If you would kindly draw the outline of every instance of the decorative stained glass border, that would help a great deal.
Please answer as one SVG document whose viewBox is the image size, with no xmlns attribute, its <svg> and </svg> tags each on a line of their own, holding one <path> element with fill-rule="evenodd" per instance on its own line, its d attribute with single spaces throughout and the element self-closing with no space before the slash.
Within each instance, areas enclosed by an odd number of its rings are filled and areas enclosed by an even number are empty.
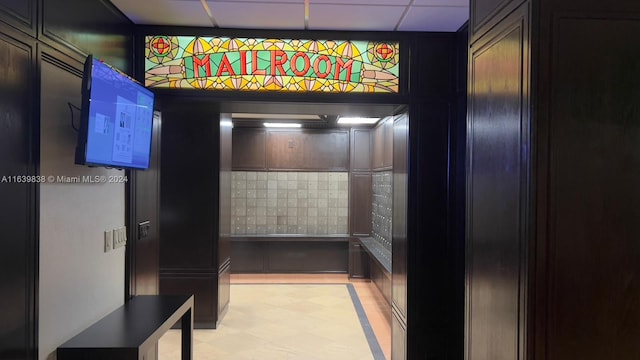
<svg viewBox="0 0 640 360">
<path fill-rule="evenodd" d="M 321 40 L 280 39 L 150 35 L 145 38 L 145 86 L 159 88 L 183 88 L 221 90 L 357 93 L 399 93 L 399 44 L 395 42 Z"/>
</svg>

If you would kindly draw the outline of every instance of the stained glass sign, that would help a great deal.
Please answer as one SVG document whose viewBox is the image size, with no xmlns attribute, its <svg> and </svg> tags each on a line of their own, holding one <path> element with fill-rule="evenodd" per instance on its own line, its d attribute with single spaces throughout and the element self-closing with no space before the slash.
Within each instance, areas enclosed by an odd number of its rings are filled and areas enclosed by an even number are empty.
<svg viewBox="0 0 640 360">
<path fill-rule="evenodd" d="M 223 90 L 316 92 L 359 93 L 397 93 L 399 85 L 399 44 L 395 42 L 312 40 L 176 36 L 146 36 L 145 51 L 145 83 L 146 87 L 169 88 L 185 88 Z"/>
</svg>

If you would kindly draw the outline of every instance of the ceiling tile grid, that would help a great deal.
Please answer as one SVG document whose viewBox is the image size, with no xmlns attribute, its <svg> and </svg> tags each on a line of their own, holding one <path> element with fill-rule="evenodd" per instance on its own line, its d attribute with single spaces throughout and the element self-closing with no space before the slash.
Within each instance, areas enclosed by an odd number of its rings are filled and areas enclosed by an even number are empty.
<svg viewBox="0 0 640 360">
<path fill-rule="evenodd" d="M 140 0 L 136 1 L 126 0 L 111 0 L 111 2 L 125 14 L 132 21 L 137 24 L 155 25 L 198 26 L 212 26 L 211 21 L 199 0 L 192 1 L 176 0 Z"/>
<path fill-rule="evenodd" d="M 263 1 L 246 2 L 240 1 L 206 1 L 218 26 L 228 28 L 278 29 L 303 29 L 305 24 L 304 19 L 304 4 L 298 0 L 296 3 L 290 2 L 282 2 L 278 3 Z"/>
<path fill-rule="evenodd" d="M 421 31 L 444 32 L 455 32 L 461 27 L 468 18 L 468 8 L 464 7 L 440 7 L 430 6 L 426 7 L 418 6 L 411 6 L 405 17 L 398 27 L 397 31 Z"/>
<path fill-rule="evenodd" d="M 140 24 L 214 27 L 260 29 L 361 31 L 455 31 L 467 21 L 469 14 L 469 0 L 342 0 L 254 0 L 124 0 L 112 0 L 110 1 L 135 23 Z M 305 19 L 305 6 L 308 6 L 309 17 Z"/>
<path fill-rule="evenodd" d="M 405 6 L 353 5 L 317 4 L 311 2 L 309 12 L 309 29 L 314 30 L 330 30 L 393 31 L 395 27 L 405 10 Z"/>
</svg>

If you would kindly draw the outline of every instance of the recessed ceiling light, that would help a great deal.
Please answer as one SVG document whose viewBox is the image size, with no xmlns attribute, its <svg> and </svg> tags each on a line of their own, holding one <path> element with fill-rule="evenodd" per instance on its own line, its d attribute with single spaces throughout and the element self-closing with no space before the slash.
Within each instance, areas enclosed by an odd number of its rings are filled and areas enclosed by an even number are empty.
<svg viewBox="0 0 640 360">
<path fill-rule="evenodd" d="M 274 123 L 266 122 L 262 124 L 266 127 L 277 128 L 301 128 L 302 125 L 299 123 Z"/>
<path fill-rule="evenodd" d="M 273 120 L 314 120 L 318 121 L 322 119 L 319 115 L 303 114 L 278 114 L 256 113 L 232 113 L 232 119 L 250 119 Z"/>
<path fill-rule="evenodd" d="M 378 122 L 379 118 L 375 118 L 355 117 L 339 117 L 338 121 L 336 122 L 339 124 L 374 124 Z"/>
</svg>

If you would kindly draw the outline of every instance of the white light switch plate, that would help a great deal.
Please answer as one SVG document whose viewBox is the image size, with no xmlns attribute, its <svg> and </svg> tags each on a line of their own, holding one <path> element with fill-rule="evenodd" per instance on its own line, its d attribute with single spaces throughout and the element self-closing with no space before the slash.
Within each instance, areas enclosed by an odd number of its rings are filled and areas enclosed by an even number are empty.
<svg viewBox="0 0 640 360">
<path fill-rule="evenodd" d="M 113 237 L 112 232 L 113 231 L 104 231 L 104 252 L 106 253 L 112 250 Z"/>
<path fill-rule="evenodd" d="M 126 245 L 126 239 L 127 241 L 126 232 L 126 227 L 121 227 L 123 228 L 114 229 L 113 232 L 113 249 L 116 249 Z"/>
</svg>

